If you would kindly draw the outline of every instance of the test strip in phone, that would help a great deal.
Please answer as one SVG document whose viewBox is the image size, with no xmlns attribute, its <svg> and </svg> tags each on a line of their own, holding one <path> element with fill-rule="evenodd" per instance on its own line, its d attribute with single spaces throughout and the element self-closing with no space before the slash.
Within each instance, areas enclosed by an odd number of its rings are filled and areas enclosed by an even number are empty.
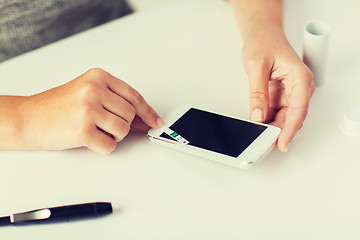
<svg viewBox="0 0 360 240">
<path fill-rule="evenodd" d="M 169 128 L 164 128 L 164 132 L 172 138 L 181 144 L 186 145 L 190 142 L 188 141 L 180 135 Z"/>
</svg>

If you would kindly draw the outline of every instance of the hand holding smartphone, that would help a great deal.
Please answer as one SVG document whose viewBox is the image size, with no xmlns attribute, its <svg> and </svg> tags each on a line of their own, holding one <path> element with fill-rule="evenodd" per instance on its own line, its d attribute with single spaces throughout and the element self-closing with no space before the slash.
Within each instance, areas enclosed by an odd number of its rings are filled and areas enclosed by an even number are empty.
<svg viewBox="0 0 360 240">
<path fill-rule="evenodd" d="M 276 140 L 281 131 L 278 127 L 236 118 L 185 106 L 181 106 L 171 111 L 165 119 L 165 126 L 159 129 L 152 129 L 148 132 L 148 136 L 151 141 L 169 147 L 192 154 L 210 159 L 228 165 L 246 169 L 252 167 L 268 154 L 274 148 Z"/>
</svg>

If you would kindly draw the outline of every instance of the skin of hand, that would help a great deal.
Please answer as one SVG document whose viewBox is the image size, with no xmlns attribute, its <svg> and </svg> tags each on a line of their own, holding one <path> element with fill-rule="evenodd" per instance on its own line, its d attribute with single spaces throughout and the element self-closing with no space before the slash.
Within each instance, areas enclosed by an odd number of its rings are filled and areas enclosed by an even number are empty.
<svg viewBox="0 0 360 240">
<path fill-rule="evenodd" d="M 4 97 L 0 99 L 13 105 L 18 114 L 9 114 L 13 116 L 17 115 L 19 119 L 16 124 L 18 131 L 7 131 L 10 136 L 18 135 L 12 145 L 2 143 L 4 139 L 0 138 L 0 148 L 15 149 L 50 150 L 60 150 L 80 147 L 84 146 L 96 152 L 103 154 L 108 154 L 116 148 L 117 142 L 121 141 L 129 132 L 131 128 L 145 131 L 151 128 L 160 128 L 163 124 L 162 119 L 137 91 L 123 81 L 113 76 L 102 69 L 94 68 L 75 79 L 63 85 L 29 97 Z"/>
<path fill-rule="evenodd" d="M 289 43 L 283 31 L 283 0 L 229 0 L 233 7 L 240 29 L 244 41 L 243 50 L 243 63 L 248 76 L 250 92 L 250 116 L 251 120 L 261 122 L 266 122 L 279 127 L 282 129 L 277 142 L 277 145 L 280 151 L 286 152 L 290 142 L 301 127 L 307 115 L 310 100 L 315 88 L 313 80 L 313 74 L 298 56 Z"/>
<path fill-rule="evenodd" d="M 310 100 L 315 88 L 312 73 L 295 52 L 287 40 L 281 28 L 272 25 L 268 26 L 261 25 L 261 31 L 255 27 L 251 34 L 247 35 L 244 44 L 243 52 L 244 66 L 248 76 L 250 89 L 250 115 L 251 120 L 261 122 L 266 122 L 279 127 L 282 129 L 277 142 L 279 150 L 286 152 L 290 142 L 302 125 L 307 115 Z"/>
</svg>

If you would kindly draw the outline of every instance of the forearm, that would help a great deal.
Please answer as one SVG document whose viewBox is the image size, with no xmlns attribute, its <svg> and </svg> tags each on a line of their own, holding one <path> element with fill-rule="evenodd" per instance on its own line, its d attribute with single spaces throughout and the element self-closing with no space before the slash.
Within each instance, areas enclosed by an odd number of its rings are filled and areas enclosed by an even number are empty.
<svg viewBox="0 0 360 240">
<path fill-rule="evenodd" d="M 228 0 L 233 7 L 243 39 L 247 37 L 251 32 L 260 30 L 265 27 L 270 27 L 282 31 L 283 23 L 283 0 Z"/>
<path fill-rule="evenodd" d="M 25 99 L 28 97 L 8 96 L 0 96 L 0 149 L 26 149 L 25 127 L 26 121 L 24 114 L 25 108 Z"/>
</svg>

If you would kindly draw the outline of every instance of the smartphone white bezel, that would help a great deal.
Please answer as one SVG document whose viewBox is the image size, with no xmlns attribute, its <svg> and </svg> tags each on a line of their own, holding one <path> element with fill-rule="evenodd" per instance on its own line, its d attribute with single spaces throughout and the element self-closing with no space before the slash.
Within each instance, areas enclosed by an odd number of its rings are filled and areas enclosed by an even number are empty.
<svg viewBox="0 0 360 240">
<path fill-rule="evenodd" d="M 186 106 L 179 106 L 171 111 L 164 119 L 165 125 L 163 128 L 157 129 L 150 129 L 148 133 L 148 137 L 152 142 L 185 152 L 232 166 L 246 169 L 251 167 L 258 163 L 263 158 L 274 148 L 276 140 L 281 130 L 277 127 L 265 124 L 250 121 L 210 111 L 202 110 L 212 113 L 218 114 L 227 117 L 268 127 L 258 137 L 237 157 L 233 157 L 201 148 L 190 145 L 184 145 L 177 142 L 160 136 L 164 131 L 164 129 L 170 127 L 174 123 L 190 109 L 193 108 L 203 110 L 198 108 Z"/>
</svg>

